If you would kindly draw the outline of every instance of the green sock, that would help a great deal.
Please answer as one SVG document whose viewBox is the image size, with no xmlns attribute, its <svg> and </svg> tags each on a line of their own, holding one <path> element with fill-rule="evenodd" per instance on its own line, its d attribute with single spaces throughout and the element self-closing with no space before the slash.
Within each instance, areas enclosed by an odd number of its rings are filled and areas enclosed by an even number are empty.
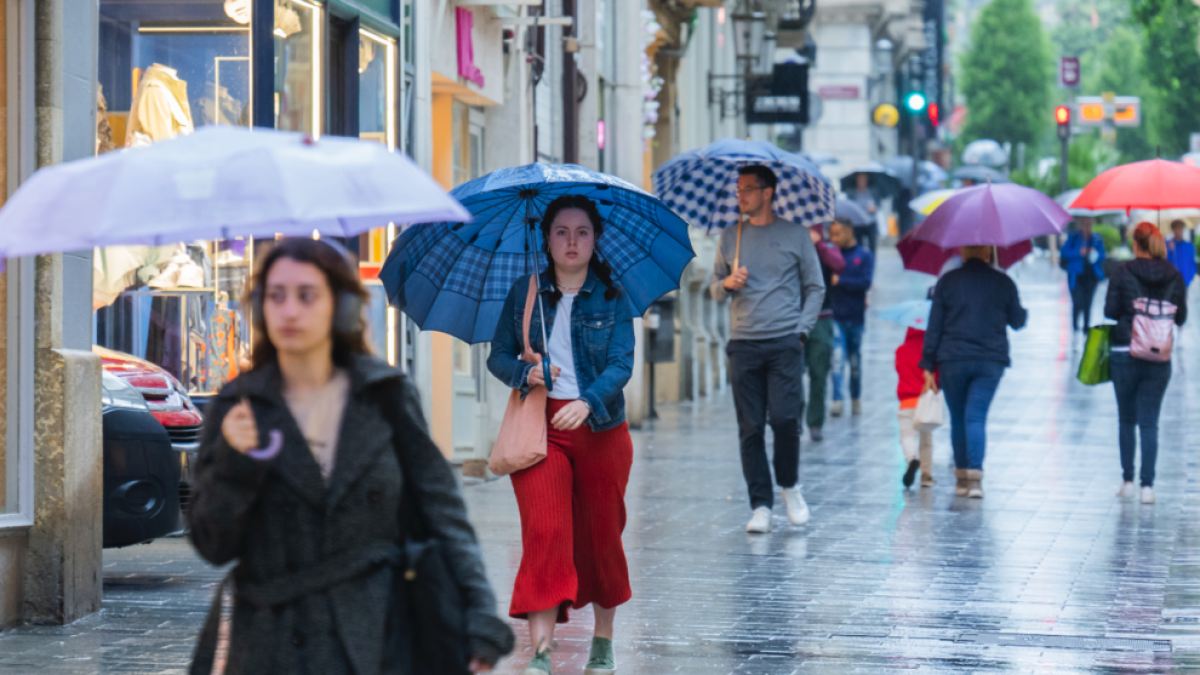
<svg viewBox="0 0 1200 675">
<path fill-rule="evenodd" d="M 612 640 L 607 638 L 594 637 L 592 642 L 589 660 L 586 667 L 588 668 L 607 669 L 615 669 L 615 661 Z"/>
</svg>

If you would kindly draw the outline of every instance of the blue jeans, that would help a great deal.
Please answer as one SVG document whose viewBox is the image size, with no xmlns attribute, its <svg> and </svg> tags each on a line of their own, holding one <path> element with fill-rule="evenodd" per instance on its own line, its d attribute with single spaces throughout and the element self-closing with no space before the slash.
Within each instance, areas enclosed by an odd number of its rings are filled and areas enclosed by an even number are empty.
<svg viewBox="0 0 1200 675">
<path fill-rule="evenodd" d="M 1142 457 L 1140 480 L 1142 486 L 1153 486 L 1157 453 L 1159 415 L 1171 374 L 1171 362 L 1160 363 L 1134 358 L 1127 352 L 1113 351 L 1110 357 L 1110 373 L 1117 399 L 1119 424 L 1119 444 L 1124 481 L 1130 482 L 1134 480 L 1135 456 L 1137 447 L 1135 431 L 1140 430 Z"/>
<path fill-rule="evenodd" d="M 865 325 L 861 323 L 851 323 L 835 321 L 835 347 L 831 370 L 833 377 L 833 401 L 844 401 L 843 390 L 844 364 L 848 362 L 850 369 L 850 391 L 851 399 L 856 400 L 861 399 L 861 351 Z"/>
<path fill-rule="evenodd" d="M 952 446 L 956 469 L 982 470 L 986 452 L 986 427 L 987 413 L 1005 368 L 1003 363 L 995 361 L 945 361 L 938 364 L 940 381 L 950 413 Z"/>
</svg>

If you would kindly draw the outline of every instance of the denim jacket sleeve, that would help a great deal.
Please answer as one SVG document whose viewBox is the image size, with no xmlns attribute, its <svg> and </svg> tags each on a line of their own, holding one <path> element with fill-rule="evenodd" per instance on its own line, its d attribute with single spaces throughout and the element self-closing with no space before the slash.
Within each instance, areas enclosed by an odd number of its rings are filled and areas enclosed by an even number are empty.
<svg viewBox="0 0 1200 675">
<path fill-rule="evenodd" d="M 524 395 L 530 390 L 527 381 L 529 370 L 534 366 L 525 362 L 520 358 L 523 351 L 523 339 L 516 329 L 516 309 L 517 299 L 528 292 L 529 276 L 522 276 L 510 290 L 501 311 L 499 320 L 495 331 L 487 364 L 489 371 L 502 382 L 513 389 L 519 389 Z"/>
<path fill-rule="evenodd" d="M 611 340 L 608 345 L 605 368 L 596 379 L 580 396 L 590 406 L 595 423 L 604 424 L 612 417 L 605 404 L 621 391 L 631 378 L 635 343 L 632 306 L 625 294 L 621 293 L 614 301 L 614 328 Z"/>
</svg>

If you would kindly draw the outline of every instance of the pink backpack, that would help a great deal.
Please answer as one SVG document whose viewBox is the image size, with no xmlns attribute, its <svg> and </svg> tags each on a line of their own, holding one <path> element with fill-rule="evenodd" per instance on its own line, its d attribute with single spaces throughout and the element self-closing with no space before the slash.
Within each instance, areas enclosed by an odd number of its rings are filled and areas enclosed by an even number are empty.
<svg viewBox="0 0 1200 675">
<path fill-rule="evenodd" d="M 1166 362 L 1170 360 L 1174 336 L 1173 331 L 1177 306 L 1169 301 L 1148 298 L 1140 282 L 1135 278 L 1139 295 L 1133 302 L 1134 315 L 1132 323 L 1132 337 L 1130 345 L 1130 353 L 1132 357 L 1155 362 Z M 1169 297 L 1175 283 L 1173 280 L 1166 290 L 1165 295 Z"/>
</svg>

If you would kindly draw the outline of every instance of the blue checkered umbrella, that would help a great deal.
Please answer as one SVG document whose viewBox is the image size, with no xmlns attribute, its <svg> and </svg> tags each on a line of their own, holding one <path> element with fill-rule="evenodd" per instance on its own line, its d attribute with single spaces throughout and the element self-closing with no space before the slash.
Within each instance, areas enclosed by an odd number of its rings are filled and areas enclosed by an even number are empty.
<svg viewBox="0 0 1200 675">
<path fill-rule="evenodd" d="M 683 269 L 694 256 L 685 222 L 657 198 L 620 179 L 573 165 L 532 164 L 502 169 L 454 188 L 451 194 L 471 212 L 474 220 L 468 224 L 447 222 L 410 227 L 399 238 L 379 275 L 393 305 L 411 317 L 422 329 L 447 333 L 473 344 L 492 340 L 503 302 L 518 277 L 545 269 L 540 223 L 545 208 L 558 196 L 577 194 L 594 200 L 604 221 L 604 232 L 597 241 L 598 254 L 612 267 L 614 278 L 622 287 L 639 315 L 660 296 L 678 287 Z"/>
<path fill-rule="evenodd" d="M 833 220 L 835 190 L 813 162 L 804 157 L 784 151 L 769 143 L 725 138 L 717 141 L 702 149 L 681 153 L 660 167 L 654 174 L 655 191 L 667 205 L 694 225 L 712 230 L 737 224 L 739 215 L 736 193 L 737 171 L 744 166 L 754 164 L 765 165 L 774 171 L 779 180 L 772 209 L 778 216 L 808 227 Z"/>
</svg>

